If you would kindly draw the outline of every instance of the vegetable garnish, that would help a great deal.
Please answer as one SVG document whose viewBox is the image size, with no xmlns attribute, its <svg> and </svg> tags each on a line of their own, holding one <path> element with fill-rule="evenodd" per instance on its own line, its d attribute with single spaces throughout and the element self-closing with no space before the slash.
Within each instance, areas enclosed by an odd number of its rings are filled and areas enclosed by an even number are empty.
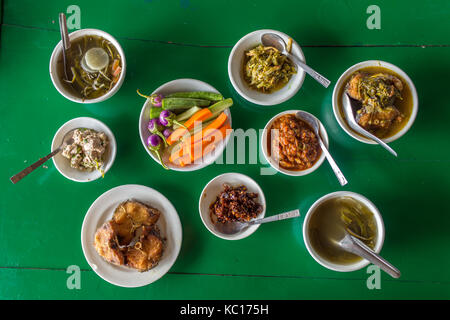
<svg viewBox="0 0 450 320">
<path fill-rule="evenodd" d="M 168 110 L 164 110 L 160 113 L 159 117 L 159 121 L 163 126 L 170 127 L 174 125 L 172 124 L 176 124 L 185 128 L 187 128 L 183 124 L 179 122 L 175 119 L 176 115 L 170 111 Z"/>
<path fill-rule="evenodd" d="M 162 140 L 160 136 L 156 134 L 153 134 L 149 136 L 147 140 L 147 145 L 149 149 L 150 150 L 156 153 L 159 160 L 161 164 L 165 169 L 169 169 L 165 164 L 162 159 L 160 154 L 161 144 Z"/>
<path fill-rule="evenodd" d="M 232 130 L 230 124 L 226 123 L 228 119 L 224 111 L 234 103 L 231 98 L 225 99 L 218 93 L 198 91 L 190 92 L 176 92 L 164 96 L 160 94 L 144 95 L 138 89 L 136 93 L 150 101 L 148 130 L 151 134 L 147 141 L 148 149 L 156 153 L 160 162 L 165 169 L 169 169 L 162 159 L 168 157 L 170 162 L 176 165 L 183 166 L 191 164 L 214 150 Z M 179 156 L 172 156 L 178 152 Z M 176 158 L 176 162 L 171 160 Z"/>
<path fill-rule="evenodd" d="M 166 139 L 166 138 L 161 131 L 162 130 L 164 129 L 162 125 L 160 123 L 158 119 L 151 119 L 148 124 L 148 129 L 152 134 L 156 134 L 157 135 L 163 140 L 165 145 L 167 146 L 168 145 Z"/>
<path fill-rule="evenodd" d="M 180 98 L 174 97 L 172 98 L 164 98 L 162 101 L 162 108 L 166 110 L 173 110 L 171 111 L 180 110 L 184 110 L 194 106 L 205 107 L 209 106 L 211 102 L 210 100 L 202 99 L 184 98 Z"/>
<path fill-rule="evenodd" d="M 159 94 L 153 94 L 149 96 L 145 95 L 141 93 L 140 92 L 138 88 L 137 91 L 138 95 L 139 95 L 145 98 L 150 100 L 151 104 L 155 107 L 161 107 L 162 105 L 163 95 Z"/>
<path fill-rule="evenodd" d="M 168 95 L 167 97 L 170 98 L 174 97 L 179 98 L 184 98 L 203 99 L 213 101 L 219 101 L 224 99 L 222 95 L 218 93 L 206 92 L 176 92 L 178 93 L 173 93 Z"/>
<path fill-rule="evenodd" d="M 271 47 L 266 47 L 260 45 L 255 48 L 245 52 L 244 77 L 249 86 L 264 93 L 270 93 L 280 88 L 289 82 L 291 76 L 297 72 L 292 62 L 284 55 L 275 48 Z"/>
<path fill-rule="evenodd" d="M 187 134 L 187 131 L 192 129 L 196 122 L 200 122 L 205 121 L 214 117 L 218 115 L 231 106 L 232 106 L 233 102 L 231 98 L 220 101 L 216 103 L 208 108 L 204 108 L 197 112 L 188 119 L 184 124 L 185 128 L 180 128 L 174 131 L 171 136 L 167 140 L 167 144 L 171 145 Z"/>
</svg>

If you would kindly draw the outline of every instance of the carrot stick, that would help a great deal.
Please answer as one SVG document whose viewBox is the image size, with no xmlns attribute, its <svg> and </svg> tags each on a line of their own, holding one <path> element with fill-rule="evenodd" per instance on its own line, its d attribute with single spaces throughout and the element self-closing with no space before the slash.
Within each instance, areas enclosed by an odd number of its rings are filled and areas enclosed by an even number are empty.
<svg viewBox="0 0 450 320">
<path fill-rule="evenodd" d="M 212 113 L 208 108 L 204 108 L 195 113 L 192 117 L 187 120 L 184 125 L 186 128 L 181 127 L 181 128 L 176 129 L 167 139 L 167 143 L 170 145 L 177 141 L 186 134 L 189 130 L 193 128 L 196 122 L 200 121 L 200 122 L 205 120 L 211 117 Z"/>
<path fill-rule="evenodd" d="M 170 156 L 168 160 L 174 163 L 180 158 L 188 154 L 193 154 L 193 145 L 200 141 L 204 140 L 207 141 L 209 137 L 215 133 L 219 129 L 224 126 L 230 130 L 229 124 L 224 125 L 224 124 L 228 118 L 225 113 L 221 113 L 214 121 L 205 128 L 191 136 L 185 139 L 185 141 L 181 142 L 181 148 L 177 152 L 173 152 Z M 222 131 L 222 135 L 224 135 Z"/>
<path fill-rule="evenodd" d="M 179 159 L 180 165 L 184 165 L 188 164 L 193 163 L 202 157 L 208 154 L 214 150 L 216 146 L 230 134 L 232 130 L 229 124 L 224 124 L 221 128 L 217 129 L 211 129 L 206 138 L 199 141 L 190 145 L 187 149 L 187 155 L 186 153 Z"/>
<path fill-rule="evenodd" d="M 212 133 L 214 129 L 218 129 L 225 123 L 228 118 L 224 112 L 222 112 L 215 120 L 200 132 L 195 133 L 190 139 L 186 139 L 186 143 L 190 143 L 192 144 L 201 140 L 205 138 L 210 134 Z"/>
</svg>

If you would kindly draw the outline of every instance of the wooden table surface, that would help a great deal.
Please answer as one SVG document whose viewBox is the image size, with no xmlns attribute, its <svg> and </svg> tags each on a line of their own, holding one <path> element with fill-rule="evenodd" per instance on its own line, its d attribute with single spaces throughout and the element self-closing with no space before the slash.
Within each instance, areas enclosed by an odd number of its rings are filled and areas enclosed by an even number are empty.
<svg viewBox="0 0 450 320">
<path fill-rule="evenodd" d="M 449 144 L 450 105 L 447 98 L 450 67 L 450 2 L 446 0 L 424 1 L 376 1 L 381 13 L 381 29 L 369 29 L 366 23 L 371 14 L 366 11 L 373 1 L 359 0 L 272 1 L 264 0 L 233 1 L 179 0 L 80 1 L 66 0 L 50 1 L 6 0 L 2 3 L 0 63 L 0 160 L 2 164 L 0 184 L 0 299 L 11 299 L 293 299 L 450 299 L 449 213 L 443 201 L 449 196 L 450 179 Z M 225 96 L 233 98 L 233 128 L 261 129 L 270 118 L 281 111 L 294 108 L 309 111 L 321 119 L 328 131 L 331 151 L 350 183 L 341 189 L 327 162 L 309 176 L 260 175 L 261 164 L 215 164 L 196 172 L 185 173 L 166 171 L 150 158 L 139 141 L 138 118 L 144 100 L 135 94 L 137 88 L 149 93 L 165 82 L 179 78 L 195 78 L 211 84 Z M 105 191 L 122 184 L 142 184 L 158 190 L 174 203 L 183 224 L 182 250 L 170 272 L 153 284 L 135 289 L 116 287 L 99 278 L 85 260 L 81 247 L 80 234 L 83 218 L 93 201 Z M 342 72 L 355 63 L 371 59 L 387 61 L 401 67 L 413 80 L 419 94 L 419 113 L 413 126 L 406 135 L 391 144 L 400 156 L 396 159 L 381 148 L 360 143 L 349 136 L 340 128 L 332 113 L 331 98 L 334 85 Z M 301 231 L 304 216 L 314 201 L 325 194 L 340 190 L 354 191 L 368 197 L 382 213 L 387 234 L 381 254 L 403 271 L 399 280 L 382 273 L 378 288 L 368 289 L 371 274 L 366 268 L 350 273 L 340 273 L 328 270 L 316 263 L 306 250 Z M 74 3 L 80 10 L 80 28 L 100 28 L 117 38 L 126 53 L 127 72 L 123 86 L 115 96 L 102 103 L 81 105 L 67 100 L 52 86 L 48 70 L 50 55 L 59 40 L 58 12 L 67 12 Z M 245 34 L 265 27 L 290 34 L 302 47 L 308 64 L 329 78 L 333 83 L 326 90 L 307 75 L 301 90 L 289 101 L 273 107 L 256 106 L 243 100 L 233 88 L 227 74 L 228 57 L 232 47 Z M 210 179 L 226 171 L 248 174 L 260 184 L 266 195 L 268 215 L 299 207 L 302 216 L 298 219 L 265 225 L 250 237 L 239 241 L 224 241 L 207 232 L 199 217 L 198 200 L 201 190 Z M 50 162 L 14 186 L 8 178 L 49 152 L 51 141 L 57 129 L 66 121 L 79 116 L 94 117 L 106 123 L 115 134 L 119 146 L 116 161 L 104 179 L 89 183 L 78 183 L 65 179 Z M 74 265 L 81 269 L 80 288 L 69 289 L 67 268 Z"/>
</svg>

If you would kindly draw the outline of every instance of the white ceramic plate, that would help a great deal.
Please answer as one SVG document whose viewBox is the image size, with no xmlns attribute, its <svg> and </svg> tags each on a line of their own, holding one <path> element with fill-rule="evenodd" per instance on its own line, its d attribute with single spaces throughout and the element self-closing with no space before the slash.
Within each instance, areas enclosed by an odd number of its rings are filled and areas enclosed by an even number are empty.
<svg viewBox="0 0 450 320">
<path fill-rule="evenodd" d="M 101 30 L 95 29 L 80 29 L 82 30 L 77 30 L 69 34 L 70 41 L 73 41 L 78 38 L 88 35 L 93 35 L 100 36 L 112 43 L 113 46 L 117 49 L 122 61 L 122 70 L 118 81 L 110 91 L 103 95 L 97 98 L 84 100 L 81 98 L 75 95 L 62 84 L 60 76 L 58 73 L 57 63 L 62 51 L 62 40 L 55 47 L 50 58 L 49 69 L 51 79 L 53 84 L 60 94 L 71 101 L 79 103 L 97 103 L 108 99 L 114 95 L 121 87 L 125 78 L 126 70 L 126 61 L 124 52 L 117 40 L 109 34 Z"/>
<path fill-rule="evenodd" d="M 418 98 L 417 91 L 412 81 L 406 73 L 398 67 L 387 62 L 376 60 L 370 60 L 355 64 L 346 70 L 337 81 L 333 91 L 332 100 L 333 111 L 337 121 L 341 127 L 348 135 L 361 142 L 369 144 L 378 144 L 370 139 L 364 137 L 358 134 L 349 127 L 345 119 L 341 114 L 339 105 L 343 104 L 343 96 L 338 96 L 342 88 L 351 74 L 363 68 L 374 66 L 383 67 L 392 71 L 400 76 L 405 81 L 406 81 L 411 91 L 413 102 L 412 112 L 407 122 L 401 130 L 394 135 L 382 140 L 388 143 L 398 139 L 406 133 L 411 127 L 415 120 L 418 110 Z"/>
<path fill-rule="evenodd" d="M 227 184 L 236 187 L 241 185 L 245 185 L 249 192 L 253 192 L 258 194 L 257 201 L 262 205 L 263 210 L 257 218 L 262 218 L 265 216 L 266 208 L 266 202 L 264 194 L 261 188 L 254 180 L 247 176 L 239 173 L 225 173 L 214 178 L 206 185 L 201 194 L 199 201 L 199 212 L 203 223 L 210 232 L 220 238 L 228 240 L 237 240 L 245 238 L 249 236 L 259 228 L 260 224 L 253 225 L 240 231 L 239 233 L 231 235 L 222 233 L 216 230 L 210 216 L 209 206 L 215 201 L 217 197 L 223 189 L 223 184 Z"/>
<path fill-rule="evenodd" d="M 287 84 L 282 88 L 270 94 L 262 93 L 252 88 L 244 81 L 242 73 L 245 51 L 252 49 L 261 44 L 261 36 L 266 33 L 274 33 L 280 36 L 286 43 L 290 37 L 284 33 L 275 30 L 266 29 L 255 31 L 246 35 L 237 42 L 230 53 L 228 63 L 228 72 L 229 78 L 235 90 L 245 99 L 253 103 L 260 105 L 275 105 L 286 101 L 295 95 L 302 86 L 305 77 L 305 73 L 302 68 L 297 67 L 297 73 L 293 75 Z M 293 40 L 291 53 L 305 63 L 305 57 L 298 43 Z"/>
<path fill-rule="evenodd" d="M 109 143 L 106 149 L 106 152 L 104 156 L 104 164 L 103 168 L 105 176 L 115 160 L 117 147 L 115 138 L 111 130 L 102 122 L 96 119 L 88 117 L 79 117 L 71 120 L 62 125 L 55 134 L 51 146 L 51 150 L 54 150 L 59 147 L 66 133 L 73 129 L 80 128 L 92 129 L 99 132 L 104 132 L 108 138 Z M 70 160 L 62 156 L 61 152 L 52 158 L 54 164 L 57 169 L 62 175 L 71 180 L 78 182 L 90 182 L 103 176 L 98 170 L 88 171 L 83 171 L 70 167 Z"/>
<path fill-rule="evenodd" d="M 171 93 L 187 91 L 204 91 L 208 92 L 219 93 L 214 87 L 202 81 L 193 79 L 177 79 L 164 84 L 151 93 L 157 93 L 167 95 Z M 190 164 L 183 167 L 170 163 L 167 153 L 163 158 L 163 160 L 168 167 L 172 170 L 179 171 L 193 171 L 201 169 L 213 163 L 222 153 L 232 134 L 231 134 L 223 141 L 222 141 L 216 149 L 205 157 L 202 162 Z M 147 99 L 142 108 L 139 120 L 139 131 L 142 144 L 149 155 L 158 163 L 160 162 L 155 153 L 147 148 L 147 139 L 151 134 L 148 129 L 148 123 L 150 119 L 149 113 L 151 106 L 151 102 Z M 228 122 L 232 128 L 231 112 L 228 108 L 225 113 L 228 117 Z"/>
<path fill-rule="evenodd" d="M 271 119 L 269 121 L 266 125 L 263 132 L 261 142 L 261 147 L 265 158 L 268 163 L 276 170 L 284 174 L 294 176 L 302 176 L 311 173 L 321 166 L 325 158 L 325 154 L 322 150 L 320 157 L 312 167 L 308 169 L 304 170 L 288 170 L 281 167 L 278 164 L 269 154 L 267 148 L 268 140 L 268 131 L 271 127 L 274 121 L 279 117 L 286 114 L 296 114 L 299 110 L 287 110 L 276 115 Z M 325 145 L 328 149 L 328 136 L 325 128 L 319 119 L 320 129 L 320 134 Z M 315 116 L 309 113 L 312 116 L 318 120 Z"/>
<path fill-rule="evenodd" d="M 87 212 L 83 222 L 81 233 L 81 239 L 82 247 L 86 260 L 95 272 L 103 279 L 115 285 L 125 287 L 140 287 L 151 283 L 159 279 L 166 274 L 175 262 L 181 248 L 182 236 L 182 229 L 180 220 L 176 210 L 169 200 L 156 190 L 145 186 L 137 185 L 123 185 L 112 189 L 101 195 L 91 206 Z M 105 261 L 96 251 L 94 247 L 94 239 L 96 231 L 104 223 L 112 218 L 115 209 L 122 202 L 130 199 L 142 202 L 161 211 L 161 215 L 157 223 L 161 233 L 162 238 L 165 238 L 165 246 L 162 257 L 157 266 L 150 270 L 145 272 L 141 272 L 124 266 L 118 266 Z"/>
</svg>

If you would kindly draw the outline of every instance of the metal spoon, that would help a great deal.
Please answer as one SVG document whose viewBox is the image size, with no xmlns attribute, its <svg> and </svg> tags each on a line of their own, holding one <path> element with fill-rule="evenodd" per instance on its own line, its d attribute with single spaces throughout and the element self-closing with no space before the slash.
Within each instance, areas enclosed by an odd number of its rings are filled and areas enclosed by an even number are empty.
<svg viewBox="0 0 450 320">
<path fill-rule="evenodd" d="M 347 233 L 338 243 L 341 248 L 346 251 L 357 255 L 363 258 L 380 267 L 384 271 L 394 278 L 399 278 L 401 275 L 400 271 L 395 267 L 376 253 L 361 241 L 355 237 Z"/>
<path fill-rule="evenodd" d="M 300 111 L 295 115 L 302 120 L 308 123 L 314 131 L 318 138 L 319 144 L 325 155 L 328 161 L 338 180 L 342 186 L 346 185 L 348 182 L 343 174 L 332 157 L 327 148 L 323 142 L 320 133 L 320 125 L 317 119 L 308 113 L 303 111 Z"/>
<path fill-rule="evenodd" d="M 287 51 L 286 44 L 282 38 L 276 34 L 272 33 L 266 33 L 261 36 L 261 42 L 264 46 L 277 48 L 276 49 L 293 61 L 312 77 L 326 88 L 330 85 L 330 81 L 318 73 L 308 66 L 298 58 Z"/>
<path fill-rule="evenodd" d="M 65 77 L 67 81 L 70 81 L 68 76 L 67 67 L 67 54 L 66 50 L 70 49 L 71 45 L 68 33 L 65 14 L 60 12 L 59 17 L 59 22 L 60 30 L 62 41 L 62 45 L 64 73 Z"/>
<path fill-rule="evenodd" d="M 379 144 L 388 151 L 392 154 L 397 157 L 397 153 L 383 141 L 374 135 L 367 131 L 362 128 L 356 121 L 356 117 L 357 111 L 361 108 L 361 104 L 357 101 L 349 97 L 346 92 L 343 96 L 343 106 L 344 112 L 348 125 L 355 131 L 363 136 L 368 138 L 374 141 Z"/>
<path fill-rule="evenodd" d="M 10 179 L 14 185 L 15 184 L 30 173 L 39 167 L 51 158 L 61 151 L 68 145 L 73 143 L 74 142 L 73 137 L 73 133 L 76 129 L 80 129 L 78 128 L 74 129 L 73 129 L 66 133 L 64 137 L 63 136 L 63 141 L 59 147 L 43 158 L 41 158 L 37 161 L 31 165 L 15 175 L 10 178 Z"/>
<path fill-rule="evenodd" d="M 214 224 L 216 230 L 222 233 L 227 234 L 235 234 L 252 225 L 266 223 L 271 222 L 293 218 L 300 216 L 300 213 L 298 209 L 272 216 L 248 221 L 249 222 L 240 222 L 236 221 L 223 223 L 218 222 Z"/>
</svg>

